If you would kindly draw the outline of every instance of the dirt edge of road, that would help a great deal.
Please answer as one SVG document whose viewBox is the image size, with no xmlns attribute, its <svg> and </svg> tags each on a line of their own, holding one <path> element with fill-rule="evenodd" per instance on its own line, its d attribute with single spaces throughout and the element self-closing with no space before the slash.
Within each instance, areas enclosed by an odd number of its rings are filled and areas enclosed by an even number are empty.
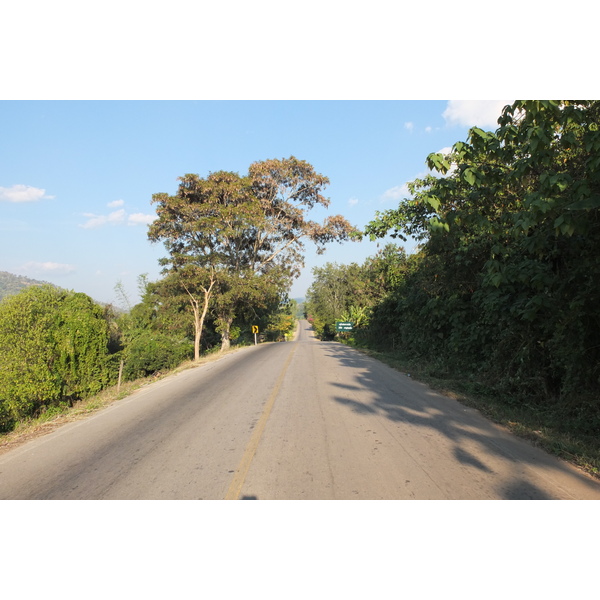
<svg viewBox="0 0 600 600">
<path fill-rule="evenodd" d="M 38 420 L 24 424 L 21 428 L 0 435 L 0 456 L 32 440 L 48 434 L 69 423 L 84 419 L 108 407 L 114 403 L 127 397 L 139 390 L 159 381 L 172 377 L 176 377 L 179 373 L 223 359 L 232 354 L 254 346 L 242 346 L 233 348 L 222 353 L 204 356 L 198 362 L 188 361 L 170 371 L 123 384 L 117 393 L 117 386 L 108 388 L 96 396 L 77 402 L 65 412 L 57 415 L 45 421 Z"/>
</svg>

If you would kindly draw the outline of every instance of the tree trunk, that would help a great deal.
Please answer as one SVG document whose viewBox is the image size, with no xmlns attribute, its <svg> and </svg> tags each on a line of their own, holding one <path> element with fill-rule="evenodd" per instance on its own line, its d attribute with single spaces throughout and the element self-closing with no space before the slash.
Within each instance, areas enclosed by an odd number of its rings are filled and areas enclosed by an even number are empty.
<svg viewBox="0 0 600 600">
<path fill-rule="evenodd" d="M 194 361 L 198 361 L 200 356 L 200 344 L 202 332 L 202 325 L 199 318 L 199 314 L 197 309 L 194 309 L 194 323 L 195 327 L 194 344 Z"/>
<path fill-rule="evenodd" d="M 220 319 L 221 327 L 221 352 L 225 351 L 229 349 L 231 345 L 230 334 L 231 326 L 233 322 L 233 317 L 225 317 Z"/>
<path fill-rule="evenodd" d="M 185 286 L 186 291 L 188 294 L 194 317 L 194 325 L 195 329 L 194 340 L 194 361 L 198 361 L 200 357 L 200 343 L 205 319 L 211 297 L 212 288 L 215 280 L 211 279 L 211 285 L 207 288 L 203 288 L 204 298 L 202 312 L 200 312 L 200 306 L 199 302 Z"/>
</svg>

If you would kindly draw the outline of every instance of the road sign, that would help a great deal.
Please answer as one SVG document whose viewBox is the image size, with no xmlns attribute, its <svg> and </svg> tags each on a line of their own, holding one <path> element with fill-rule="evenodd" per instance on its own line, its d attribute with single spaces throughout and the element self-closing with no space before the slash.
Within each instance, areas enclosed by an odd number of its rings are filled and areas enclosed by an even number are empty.
<svg viewBox="0 0 600 600">
<path fill-rule="evenodd" d="M 336 322 L 336 331 L 352 331 L 354 323 L 352 322 Z"/>
<path fill-rule="evenodd" d="M 259 327 L 255 325 L 253 325 L 252 328 L 252 333 L 255 334 L 259 333 Z"/>
</svg>

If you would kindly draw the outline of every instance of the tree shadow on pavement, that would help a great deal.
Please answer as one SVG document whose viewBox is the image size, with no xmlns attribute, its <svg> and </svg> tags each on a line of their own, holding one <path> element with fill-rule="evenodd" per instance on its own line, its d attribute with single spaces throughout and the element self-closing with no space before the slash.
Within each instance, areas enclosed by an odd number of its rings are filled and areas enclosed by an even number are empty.
<svg viewBox="0 0 600 600">
<path fill-rule="evenodd" d="M 432 456 L 449 447 L 448 458 L 479 479 L 487 481 L 499 499 L 546 499 L 571 498 L 568 492 L 550 493 L 529 480 L 528 475 L 534 475 L 534 470 L 543 470 L 543 479 L 568 476 L 578 489 L 589 490 L 591 498 L 596 490 L 600 495 L 600 485 L 547 453 L 487 420 L 479 412 L 433 390 L 384 364 L 353 349 L 335 342 L 319 342 L 327 357 L 338 361 L 346 378 L 328 383 L 340 392 L 334 396 L 335 401 L 360 415 L 378 415 L 403 428 L 407 426 L 419 428 L 422 436 L 431 436 Z M 498 458 L 502 459 L 502 470 L 510 469 L 510 476 L 498 473 Z M 566 486 L 554 483 L 555 490 Z"/>
</svg>

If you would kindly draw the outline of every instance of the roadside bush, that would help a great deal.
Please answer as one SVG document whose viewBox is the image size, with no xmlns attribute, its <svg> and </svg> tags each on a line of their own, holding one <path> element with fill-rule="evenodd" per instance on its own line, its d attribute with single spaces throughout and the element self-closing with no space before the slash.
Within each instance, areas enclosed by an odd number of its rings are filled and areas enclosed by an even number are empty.
<svg viewBox="0 0 600 600">
<path fill-rule="evenodd" d="M 108 325 L 102 308 L 86 295 L 58 289 L 49 286 L 33 286 L 3 300 L 0 305 L 0 425 L 4 430 L 14 423 L 60 401 L 72 401 L 95 393 L 111 382 L 115 375 L 109 364 L 108 344 L 109 340 Z"/>
<path fill-rule="evenodd" d="M 16 295 L 4 299 L 0 305 L 0 402 L 5 422 L 15 421 L 31 414 L 42 405 L 59 399 L 61 392 L 60 378 L 53 366 L 55 356 L 52 332 L 54 318 L 58 311 L 59 294 L 49 286 L 29 288 Z"/>
<path fill-rule="evenodd" d="M 192 359 L 194 354 L 193 344 L 187 340 L 179 340 L 158 332 L 144 331 L 137 334 L 124 351 L 124 366 L 123 375 L 126 380 L 132 380 L 174 368 L 186 360 Z"/>
</svg>

